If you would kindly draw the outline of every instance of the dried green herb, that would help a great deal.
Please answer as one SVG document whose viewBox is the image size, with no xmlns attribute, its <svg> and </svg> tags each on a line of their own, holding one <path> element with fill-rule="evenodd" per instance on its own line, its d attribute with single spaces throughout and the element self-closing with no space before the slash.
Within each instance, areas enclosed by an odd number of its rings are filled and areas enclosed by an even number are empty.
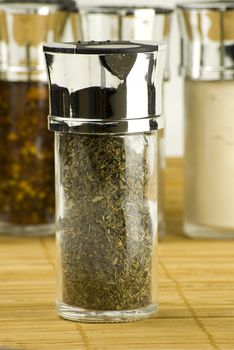
<svg viewBox="0 0 234 350">
<path fill-rule="evenodd" d="M 61 200 L 64 204 L 63 214 L 58 219 L 58 228 L 63 286 L 63 303 L 83 308 L 97 310 L 123 310 L 140 308 L 150 305 L 152 301 L 152 276 L 156 228 L 153 222 L 156 218 L 156 212 L 152 221 L 152 209 L 149 198 L 150 187 L 155 174 L 150 173 L 149 144 L 150 135 L 96 136 L 69 134 L 56 134 L 59 147 L 59 156 L 61 176 L 59 184 L 63 190 Z M 154 153 L 156 148 L 154 144 Z"/>
</svg>

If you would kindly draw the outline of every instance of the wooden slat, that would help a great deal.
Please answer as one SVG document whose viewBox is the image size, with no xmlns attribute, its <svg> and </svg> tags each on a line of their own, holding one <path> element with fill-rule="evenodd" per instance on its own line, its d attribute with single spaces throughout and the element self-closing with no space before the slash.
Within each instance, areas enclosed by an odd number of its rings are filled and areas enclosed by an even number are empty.
<svg viewBox="0 0 234 350">
<path fill-rule="evenodd" d="M 55 257 L 54 238 L 15 238 L 4 236 L 0 237 L 0 348 L 38 350 L 97 350 L 154 349 L 181 350 L 219 350 L 234 349 L 234 241 L 195 241 L 183 236 L 182 231 L 183 187 L 182 167 L 183 163 L 181 159 L 169 159 L 167 164 L 166 179 L 166 203 L 167 235 L 159 244 L 160 262 L 159 270 L 160 284 L 160 309 L 157 316 L 148 320 L 124 324 L 83 324 L 62 320 L 56 315 L 54 303 L 55 297 Z"/>
</svg>

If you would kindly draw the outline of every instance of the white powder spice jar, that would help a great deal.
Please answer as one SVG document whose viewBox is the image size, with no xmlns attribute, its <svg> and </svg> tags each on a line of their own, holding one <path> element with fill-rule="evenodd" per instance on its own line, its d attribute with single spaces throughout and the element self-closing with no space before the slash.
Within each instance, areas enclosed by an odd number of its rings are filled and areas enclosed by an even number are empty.
<svg viewBox="0 0 234 350">
<path fill-rule="evenodd" d="M 197 3 L 182 4 L 178 6 L 179 21 L 182 41 L 182 50 L 181 71 L 184 77 L 185 121 L 185 156 L 184 179 L 185 183 L 184 230 L 186 235 L 196 238 L 234 238 L 234 0 L 229 2 Z"/>
<path fill-rule="evenodd" d="M 234 81 L 220 81 L 211 82 L 186 80 L 185 85 L 185 108 L 186 114 L 185 147 L 186 151 L 185 162 L 185 232 L 191 236 L 198 235 L 217 237 L 223 237 L 234 236 Z"/>
</svg>

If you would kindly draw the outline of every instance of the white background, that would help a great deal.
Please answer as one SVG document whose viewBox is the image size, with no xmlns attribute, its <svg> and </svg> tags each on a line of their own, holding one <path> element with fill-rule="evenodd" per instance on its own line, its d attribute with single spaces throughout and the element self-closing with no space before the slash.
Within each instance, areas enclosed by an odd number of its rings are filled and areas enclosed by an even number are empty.
<svg viewBox="0 0 234 350">
<path fill-rule="evenodd" d="M 166 150 L 167 156 L 183 156 L 183 83 L 178 74 L 178 70 L 180 59 L 180 51 L 178 27 L 176 15 L 174 14 L 172 22 L 170 48 L 170 57 L 171 81 L 165 84 L 165 91 L 166 101 L 164 101 L 164 110 L 166 118 Z M 145 1 L 119 0 L 81 0 L 77 3 L 81 5 L 109 5 L 114 4 L 119 5 L 123 4 L 128 5 L 153 5 L 174 7 L 176 3 L 186 2 L 183 0 L 162 0 L 152 1 L 143 0 Z"/>
</svg>

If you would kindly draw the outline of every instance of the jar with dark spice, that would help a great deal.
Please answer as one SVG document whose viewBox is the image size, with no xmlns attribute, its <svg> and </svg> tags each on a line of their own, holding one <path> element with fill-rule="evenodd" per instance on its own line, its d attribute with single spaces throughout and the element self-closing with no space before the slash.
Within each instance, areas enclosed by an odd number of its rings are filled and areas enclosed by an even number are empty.
<svg viewBox="0 0 234 350">
<path fill-rule="evenodd" d="M 69 14 L 76 10 L 73 1 L 64 2 L 50 0 L 46 2 L 38 1 L 8 1 L 0 1 L 0 232 L 8 234 L 21 234 L 35 235 L 50 234 L 54 232 L 54 171 L 53 138 L 47 129 L 46 117 L 49 108 L 46 72 L 42 47 L 44 41 L 60 40 L 68 29 Z"/>
<path fill-rule="evenodd" d="M 165 45 L 147 44 L 135 42 L 96 42 L 44 45 L 50 85 L 50 105 L 49 128 L 55 132 L 56 204 L 57 258 L 58 263 L 57 312 L 66 319 L 89 322 L 114 322 L 135 320 L 148 317 L 156 312 L 158 306 L 157 293 L 158 274 L 157 269 L 157 132 L 162 126 L 161 114 L 163 69 L 165 61 Z"/>
</svg>

